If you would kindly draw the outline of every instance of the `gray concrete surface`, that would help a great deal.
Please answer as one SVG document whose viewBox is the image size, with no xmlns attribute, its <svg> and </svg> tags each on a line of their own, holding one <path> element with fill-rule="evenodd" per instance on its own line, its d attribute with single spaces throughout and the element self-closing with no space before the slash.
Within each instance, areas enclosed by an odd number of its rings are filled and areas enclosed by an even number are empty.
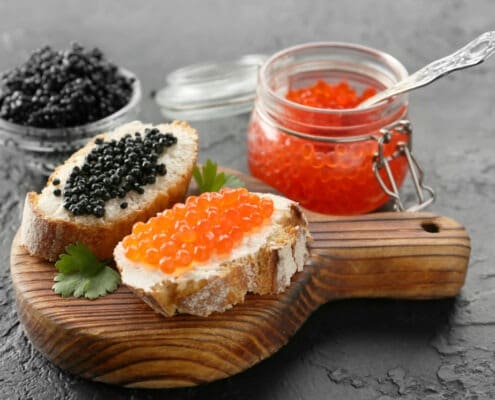
<svg viewBox="0 0 495 400">
<path fill-rule="evenodd" d="M 231 399 L 428 399 L 495 399 L 495 253 L 493 242 L 495 235 L 495 63 L 494 59 L 474 69 L 457 73 L 411 95 L 410 116 L 414 124 L 415 151 L 427 171 L 429 183 L 438 191 L 438 200 L 431 210 L 452 217 L 465 224 L 472 237 L 472 258 L 465 288 L 456 299 L 422 302 L 380 301 L 344 301 L 325 305 L 312 316 L 287 346 L 274 356 L 238 376 L 201 387 L 166 391 L 129 390 L 86 381 L 70 375 L 50 364 L 28 342 L 17 319 L 9 271 L 9 247 L 18 224 L 22 189 L 41 185 L 41 181 L 29 179 L 4 156 L 0 167 L 0 399 L 181 399 L 204 398 Z M 495 4 L 491 1 L 325 1 L 107 1 L 103 2 L 55 1 L 18 1 L 0 3 L 0 70 L 12 67 L 23 60 L 32 49 L 47 43 L 61 48 L 74 39 L 88 45 L 98 45 L 116 62 L 136 72 L 142 79 L 145 91 L 141 114 L 142 120 L 157 121 L 162 119 L 148 93 L 162 85 L 165 74 L 179 66 L 209 60 L 228 60 L 247 53 L 271 53 L 288 46 L 304 42 L 328 40 L 355 42 L 382 49 L 396 56 L 412 71 L 438 56 L 447 54 L 482 32 L 495 29 Z M 245 116 L 201 125 L 201 159 L 211 157 L 228 166 L 245 170 Z"/>
</svg>

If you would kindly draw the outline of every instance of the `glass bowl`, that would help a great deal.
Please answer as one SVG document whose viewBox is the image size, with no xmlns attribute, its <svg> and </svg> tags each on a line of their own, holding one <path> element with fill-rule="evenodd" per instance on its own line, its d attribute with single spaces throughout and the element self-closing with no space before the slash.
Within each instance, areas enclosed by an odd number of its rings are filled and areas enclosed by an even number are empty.
<svg viewBox="0 0 495 400">
<path fill-rule="evenodd" d="M 116 112 L 100 120 L 83 125 L 64 128 L 41 128 L 16 124 L 0 118 L 0 150 L 9 154 L 9 158 L 15 157 L 16 161 L 32 171 L 44 175 L 49 175 L 56 166 L 60 164 L 74 152 L 85 145 L 90 138 L 98 134 L 109 131 L 126 122 L 136 119 L 142 94 L 141 85 L 135 74 L 120 67 L 120 74 L 130 78 L 134 78 L 132 95 L 127 105 Z"/>
</svg>

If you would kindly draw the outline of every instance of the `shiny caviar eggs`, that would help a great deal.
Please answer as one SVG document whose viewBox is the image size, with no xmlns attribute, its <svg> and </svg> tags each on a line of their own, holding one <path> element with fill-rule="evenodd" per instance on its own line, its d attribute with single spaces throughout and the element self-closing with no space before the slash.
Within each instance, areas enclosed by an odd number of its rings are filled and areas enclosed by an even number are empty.
<svg viewBox="0 0 495 400">
<path fill-rule="evenodd" d="M 210 259 L 214 254 L 221 255 L 228 255 L 236 245 L 240 243 L 244 235 L 263 225 L 264 221 L 272 215 L 274 209 L 273 200 L 248 192 L 245 188 L 236 189 L 225 188 L 218 193 L 204 193 L 198 196 L 190 196 L 185 203 L 179 203 L 152 218 L 145 223 L 139 222 L 135 224 L 131 234 L 124 238 L 123 245 L 126 257 L 134 261 L 146 263 L 157 268 L 166 273 L 173 273 L 177 268 L 188 267 L 192 262 L 202 263 Z"/>
</svg>

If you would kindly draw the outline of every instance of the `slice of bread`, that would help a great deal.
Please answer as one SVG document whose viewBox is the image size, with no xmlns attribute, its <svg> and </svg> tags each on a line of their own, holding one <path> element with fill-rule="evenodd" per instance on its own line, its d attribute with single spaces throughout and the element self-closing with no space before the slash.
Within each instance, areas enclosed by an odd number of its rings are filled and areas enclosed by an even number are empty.
<svg viewBox="0 0 495 400">
<path fill-rule="evenodd" d="M 39 256 L 51 261 L 55 261 L 69 243 L 82 242 L 92 250 L 99 259 L 111 258 L 113 250 L 118 241 L 131 231 L 133 224 L 138 221 L 144 221 L 164 209 L 183 199 L 187 191 L 197 157 L 198 149 L 198 139 L 196 131 L 185 122 L 175 121 L 171 124 L 151 125 L 135 121 L 121 126 L 110 133 L 98 135 L 84 147 L 75 153 L 63 164 L 54 170 L 41 194 L 30 192 L 26 197 L 21 226 L 21 240 L 31 255 Z M 128 192 L 124 198 L 114 198 L 105 202 L 105 215 L 99 218 L 92 215 L 75 215 L 63 207 L 63 196 L 54 196 L 54 189 L 60 188 L 62 192 L 74 167 L 82 165 L 90 151 L 98 145 L 94 142 L 99 137 L 107 141 L 113 139 L 117 140 L 128 134 L 134 136 L 137 131 L 143 135 L 145 128 L 157 128 L 162 133 L 172 133 L 177 139 L 177 143 L 163 151 L 156 162 L 165 164 L 167 172 L 164 176 L 157 175 L 155 183 L 143 186 L 144 194 L 133 191 Z M 119 206 L 124 201 L 128 204 L 127 208 L 123 209 Z M 55 179 L 61 182 L 57 185 L 52 184 Z"/>
<path fill-rule="evenodd" d="M 243 301 L 246 293 L 268 294 L 282 292 L 289 284 L 294 272 L 301 271 L 308 257 L 307 242 L 310 238 L 307 221 L 298 204 L 283 197 L 269 194 L 258 194 L 273 199 L 275 212 L 262 227 L 244 237 L 228 256 L 221 258 L 217 257 L 201 264 L 196 263 L 179 274 L 167 274 L 158 269 L 131 260 L 125 256 L 122 241 L 117 245 L 114 252 L 114 259 L 122 277 L 122 282 L 128 286 L 158 313 L 169 316 L 179 313 L 207 316 L 214 312 L 222 312 Z"/>
</svg>

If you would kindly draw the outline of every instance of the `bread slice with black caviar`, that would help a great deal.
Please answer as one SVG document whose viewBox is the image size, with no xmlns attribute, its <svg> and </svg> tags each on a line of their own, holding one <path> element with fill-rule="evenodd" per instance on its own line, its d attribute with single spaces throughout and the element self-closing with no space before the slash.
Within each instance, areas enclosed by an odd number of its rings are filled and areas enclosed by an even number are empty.
<svg viewBox="0 0 495 400">
<path fill-rule="evenodd" d="M 146 220 L 160 211 L 184 199 L 197 160 L 198 148 L 198 133 L 185 122 L 175 121 L 169 124 L 152 125 L 134 121 L 121 126 L 111 132 L 96 136 L 84 147 L 75 153 L 54 171 L 40 194 L 30 192 L 26 196 L 21 225 L 21 241 L 31 255 L 38 256 L 54 262 L 70 243 L 81 242 L 90 248 L 99 259 L 112 258 L 114 247 L 124 236 L 130 232 L 134 223 Z M 155 175 L 144 184 L 129 190 L 129 185 L 135 184 L 135 178 L 126 178 L 126 169 L 116 170 L 125 165 L 125 157 L 121 157 L 116 162 L 111 153 L 105 160 L 104 169 L 98 176 L 108 178 L 103 183 L 103 193 L 97 193 L 88 182 L 85 193 L 87 201 L 76 188 L 74 195 L 66 196 L 65 192 L 74 171 L 86 170 L 86 181 L 97 178 L 90 178 L 94 164 L 89 163 L 88 157 L 94 161 L 95 156 L 88 156 L 99 147 L 112 141 L 116 147 L 127 137 L 133 139 L 140 137 L 144 140 L 154 127 L 162 134 L 170 134 L 177 139 L 175 144 L 170 140 L 166 146 L 159 146 L 155 156 L 156 161 L 143 166 L 141 170 L 146 170 L 148 175 Z M 95 200 L 95 195 L 103 208 L 89 214 L 84 212 L 85 206 Z M 110 187 L 114 189 L 114 198 L 107 199 L 112 195 Z M 150 161 L 147 156 L 142 162 Z M 67 203 L 72 203 L 68 210 Z M 157 167 L 162 163 L 165 167 Z M 114 172 L 112 176 L 107 171 Z"/>
</svg>

